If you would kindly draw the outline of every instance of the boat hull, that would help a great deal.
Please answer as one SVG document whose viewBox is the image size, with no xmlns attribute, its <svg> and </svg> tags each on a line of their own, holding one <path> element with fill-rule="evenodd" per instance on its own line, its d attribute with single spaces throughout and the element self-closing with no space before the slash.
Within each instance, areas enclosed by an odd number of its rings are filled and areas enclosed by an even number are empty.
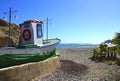
<svg viewBox="0 0 120 81">
<path fill-rule="evenodd" d="M 1 48 L 0 51 L 0 55 L 9 54 L 42 54 L 49 53 L 56 49 L 56 46 L 60 43 L 60 39 L 55 39 L 57 40 L 52 43 L 46 44 L 38 48 L 25 48 L 19 49 L 21 48 L 18 49 L 14 47 Z M 51 38 L 51 40 L 52 40 L 52 39 Z"/>
</svg>

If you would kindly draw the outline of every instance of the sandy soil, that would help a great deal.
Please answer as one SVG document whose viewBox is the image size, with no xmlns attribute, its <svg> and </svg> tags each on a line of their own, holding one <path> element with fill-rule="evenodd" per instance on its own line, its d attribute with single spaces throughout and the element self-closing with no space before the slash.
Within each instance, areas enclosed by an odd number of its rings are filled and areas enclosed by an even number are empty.
<svg viewBox="0 0 120 81">
<path fill-rule="evenodd" d="M 82 48 L 78 49 L 58 49 L 56 50 L 60 53 L 60 57 L 61 67 L 57 69 L 48 76 L 41 78 L 40 78 L 34 81 L 115 81 L 116 78 L 120 77 L 120 66 L 116 65 L 109 65 L 105 63 L 100 62 L 96 62 L 92 61 L 89 59 L 92 55 L 92 48 Z"/>
</svg>

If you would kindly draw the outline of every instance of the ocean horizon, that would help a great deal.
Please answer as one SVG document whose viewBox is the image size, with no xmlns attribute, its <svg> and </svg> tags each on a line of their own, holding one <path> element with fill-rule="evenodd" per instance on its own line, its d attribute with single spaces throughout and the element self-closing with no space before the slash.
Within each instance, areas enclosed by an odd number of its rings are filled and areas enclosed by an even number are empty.
<svg viewBox="0 0 120 81">
<path fill-rule="evenodd" d="M 83 43 L 85 44 L 81 43 L 62 43 L 58 45 L 57 48 L 98 48 L 99 46 L 99 44 L 91 44 Z"/>
</svg>

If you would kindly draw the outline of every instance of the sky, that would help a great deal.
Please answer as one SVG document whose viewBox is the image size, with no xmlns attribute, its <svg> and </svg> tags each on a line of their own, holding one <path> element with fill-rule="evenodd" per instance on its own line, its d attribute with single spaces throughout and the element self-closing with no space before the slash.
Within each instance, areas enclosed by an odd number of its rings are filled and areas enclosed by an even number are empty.
<svg viewBox="0 0 120 81">
<path fill-rule="evenodd" d="M 61 39 L 61 43 L 87 43 L 98 44 L 106 40 L 114 38 L 116 32 L 120 32 L 120 0 L 1 0 L 0 3 L 0 18 L 3 18 L 4 14 L 2 13 L 7 12 L 8 12 L 10 7 L 12 8 L 12 11 L 18 10 L 17 11 L 16 13 L 12 13 L 12 23 L 14 23 L 18 25 L 21 23 L 22 23 L 27 20 L 37 19 L 38 20 L 43 20 L 45 21 L 48 16 L 49 20 L 49 38 L 57 38 Z M 6 14 L 6 20 L 8 21 L 9 16 L 10 15 Z M 16 19 L 15 21 L 14 17 L 16 14 L 18 17 L 17 21 Z M 47 25 L 43 26 L 46 27 L 46 26 Z M 46 36 L 46 35 L 47 34 L 43 35 Z"/>
</svg>

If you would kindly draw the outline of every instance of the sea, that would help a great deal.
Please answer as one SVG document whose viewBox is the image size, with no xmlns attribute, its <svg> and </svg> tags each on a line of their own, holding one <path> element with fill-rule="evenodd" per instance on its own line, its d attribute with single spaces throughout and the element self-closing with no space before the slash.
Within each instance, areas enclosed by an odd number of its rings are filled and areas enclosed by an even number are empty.
<svg viewBox="0 0 120 81">
<path fill-rule="evenodd" d="M 85 44 L 79 43 L 81 44 L 77 43 L 78 44 L 74 43 L 64 43 L 66 44 L 60 43 L 62 44 L 58 44 L 57 48 L 98 48 L 99 46 L 99 44 Z"/>
</svg>

